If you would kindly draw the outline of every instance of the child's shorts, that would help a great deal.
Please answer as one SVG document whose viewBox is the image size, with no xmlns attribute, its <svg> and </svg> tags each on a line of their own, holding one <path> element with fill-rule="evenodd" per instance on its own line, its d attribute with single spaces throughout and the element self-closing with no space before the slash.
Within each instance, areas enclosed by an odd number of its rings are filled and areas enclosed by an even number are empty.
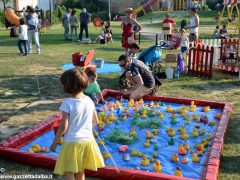
<svg viewBox="0 0 240 180">
<path fill-rule="evenodd" d="M 184 47 L 181 47 L 181 51 L 182 53 L 186 52 L 188 48 L 186 46 L 182 46 Z"/>
<path fill-rule="evenodd" d="M 77 173 L 83 171 L 81 170 L 87 169 L 95 171 L 97 171 L 97 168 L 101 168 L 104 167 L 104 161 L 98 146 L 95 140 L 96 139 L 90 139 L 88 140 L 84 140 L 77 142 L 63 142 L 56 164 L 54 171 L 54 173 L 61 175 L 63 175 L 67 172 Z"/>
</svg>

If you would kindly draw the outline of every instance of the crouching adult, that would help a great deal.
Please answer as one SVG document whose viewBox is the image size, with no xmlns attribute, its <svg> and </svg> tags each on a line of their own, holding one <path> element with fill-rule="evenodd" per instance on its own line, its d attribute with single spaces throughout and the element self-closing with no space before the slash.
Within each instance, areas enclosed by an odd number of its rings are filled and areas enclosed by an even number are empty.
<svg viewBox="0 0 240 180">
<path fill-rule="evenodd" d="M 121 55 L 118 60 L 119 64 L 119 66 L 125 70 L 125 75 L 127 79 L 131 82 L 132 87 L 128 90 L 124 90 L 123 93 L 126 94 L 130 94 L 130 98 L 137 100 L 141 99 L 142 97 L 146 95 L 153 94 L 154 91 L 155 93 L 155 81 L 152 73 L 146 65 L 141 61 L 133 61 L 129 56 L 125 55 Z"/>
</svg>

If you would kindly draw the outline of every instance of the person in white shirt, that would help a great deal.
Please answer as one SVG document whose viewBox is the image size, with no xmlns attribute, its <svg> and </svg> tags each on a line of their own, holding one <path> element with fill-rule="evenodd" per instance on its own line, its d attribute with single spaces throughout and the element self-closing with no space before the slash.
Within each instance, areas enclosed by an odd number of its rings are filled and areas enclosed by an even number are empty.
<svg viewBox="0 0 240 180">
<path fill-rule="evenodd" d="M 188 44 L 189 42 L 186 32 L 184 28 L 183 28 L 179 30 L 181 31 L 180 32 L 181 36 L 180 35 L 181 39 L 181 42 L 180 47 L 181 45 L 181 50 L 182 54 L 186 52 L 188 48 Z"/>
<path fill-rule="evenodd" d="M 190 10 L 190 14 L 192 18 L 190 22 L 190 23 L 189 27 L 185 27 L 189 29 L 189 33 L 190 33 L 189 37 L 189 41 L 192 42 L 197 40 L 198 38 L 199 24 L 200 22 L 199 17 L 196 12 L 196 8 L 194 7 L 193 6 Z"/>
<path fill-rule="evenodd" d="M 29 6 L 27 10 L 28 10 L 28 14 L 25 18 L 28 25 L 28 42 L 29 52 L 33 51 L 32 50 L 32 40 L 34 39 L 36 46 L 36 50 L 37 54 L 40 54 L 40 46 L 38 30 L 38 26 L 39 22 L 37 14 L 36 14 L 34 9 L 33 8 Z"/>
<path fill-rule="evenodd" d="M 98 118 L 93 101 L 87 96 L 82 93 L 88 86 L 88 77 L 81 69 L 75 68 L 64 72 L 61 76 L 60 80 L 63 87 L 64 92 L 69 94 L 72 96 L 64 100 L 59 109 L 62 111 L 62 118 L 53 142 L 50 148 L 51 151 L 55 152 L 60 138 L 64 135 L 63 139 L 63 143 L 56 162 L 54 173 L 61 175 L 66 175 L 66 179 L 75 179 L 76 176 L 79 179 L 85 179 L 84 170 L 87 169 L 97 171 L 97 168 L 101 168 L 104 167 L 104 161 L 98 146 L 93 135 L 93 125 L 98 125 Z"/>
<path fill-rule="evenodd" d="M 27 56 L 28 54 L 28 27 L 25 23 L 24 19 L 22 19 L 24 18 L 20 19 L 20 23 L 19 30 L 20 31 L 18 43 L 18 47 L 20 52 L 20 56 L 24 56 L 23 55 Z M 22 47 L 22 43 L 24 46 L 24 52 L 22 48 Z"/>
</svg>

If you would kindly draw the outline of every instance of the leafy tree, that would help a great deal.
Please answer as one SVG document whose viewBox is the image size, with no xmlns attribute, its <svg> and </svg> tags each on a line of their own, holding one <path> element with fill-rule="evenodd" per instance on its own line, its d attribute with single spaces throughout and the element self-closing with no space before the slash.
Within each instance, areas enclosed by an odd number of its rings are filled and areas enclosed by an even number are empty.
<svg viewBox="0 0 240 180">
<path fill-rule="evenodd" d="M 7 4 L 12 1 L 10 0 L 0 0 L 0 2 L 3 2 L 4 9 L 6 9 Z"/>
</svg>

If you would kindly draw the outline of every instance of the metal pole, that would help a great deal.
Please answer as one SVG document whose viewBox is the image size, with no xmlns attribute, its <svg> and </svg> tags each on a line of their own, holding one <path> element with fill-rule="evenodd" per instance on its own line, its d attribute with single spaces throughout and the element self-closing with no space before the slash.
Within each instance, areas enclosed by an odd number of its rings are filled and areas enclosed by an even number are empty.
<svg viewBox="0 0 240 180">
<path fill-rule="evenodd" d="M 108 6 L 109 10 L 108 8 L 109 16 L 109 21 L 111 21 L 111 5 L 110 0 L 108 0 Z"/>
<path fill-rule="evenodd" d="M 51 0 L 49 0 L 49 5 L 50 17 L 50 24 L 52 27 L 52 18 L 51 11 L 52 13 L 51 4 Z"/>
</svg>

